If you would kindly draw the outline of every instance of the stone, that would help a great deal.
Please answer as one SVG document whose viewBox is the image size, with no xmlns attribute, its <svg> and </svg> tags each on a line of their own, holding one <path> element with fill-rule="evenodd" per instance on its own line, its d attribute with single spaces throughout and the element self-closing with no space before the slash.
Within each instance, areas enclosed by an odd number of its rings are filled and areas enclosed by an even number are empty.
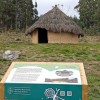
<svg viewBox="0 0 100 100">
<path fill-rule="evenodd" d="M 8 50 L 4 52 L 3 57 L 4 60 L 13 60 L 18 59 L 21 53 L 20 51 L 14 51 Z"/>
</svg>

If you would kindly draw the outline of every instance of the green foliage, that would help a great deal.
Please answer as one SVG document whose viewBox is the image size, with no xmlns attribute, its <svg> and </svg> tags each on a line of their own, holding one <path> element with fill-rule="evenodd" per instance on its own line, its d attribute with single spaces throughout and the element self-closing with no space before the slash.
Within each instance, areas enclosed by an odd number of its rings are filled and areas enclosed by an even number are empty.
<svg viewBox="0 0 100 100">
<path fill-rule="evenodd" d="M 74 8 L 77 9 L 80 15 L 80 21 L 82 28 L 85 28 L 86 32 L 88 32 L 92 34 L 94 33 L 94 34 L 98 33 L 96 34 L 100 34 L 100 0 L 79 0 L 79 4 Z M 90 29 L 91 32 L 89 32 Z"/>
<path fill-rule="evenodd" d="M 79 19 L 75 16 L 70 18 L 75 22 L 82 28 L 84 28 L 84 23 Z"/>
<path fill-rule="evenodd" d="M 35 4 L 36 6 L 33 5 L 32 0 L 0 0 L 0 28 L 4 29 L 3 28 L 5 29 L 3 30 L 15 30 L 16 28 L 16 31 L 20 30 L 24 30 L 29 26 L 31 25 L 37 20 L 38 16 L 37 5 Z M 35 12 L 34 10 L 35 8 Z"/>
</svg>

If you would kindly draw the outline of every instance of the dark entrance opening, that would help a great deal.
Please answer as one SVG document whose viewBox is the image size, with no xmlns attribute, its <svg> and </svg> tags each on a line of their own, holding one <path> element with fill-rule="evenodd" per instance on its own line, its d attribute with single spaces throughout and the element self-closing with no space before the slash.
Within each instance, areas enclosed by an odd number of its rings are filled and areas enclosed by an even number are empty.
<svg viewBox="0 0 100 100">
<path fill-rule="evenodd" d="M 47 30 L 46 29 L 38 28 L 38 43 L 48 43 L 48 37 Z"/>
</svg>

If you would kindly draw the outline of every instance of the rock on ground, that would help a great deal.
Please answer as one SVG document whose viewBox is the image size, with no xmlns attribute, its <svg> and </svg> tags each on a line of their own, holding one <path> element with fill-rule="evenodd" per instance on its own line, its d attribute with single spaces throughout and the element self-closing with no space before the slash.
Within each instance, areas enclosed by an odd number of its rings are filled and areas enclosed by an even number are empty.
<svg viewBox="0 0 100 100">
<path fill-rule="evenodd" d="M 8 50 L 4 52 L 3 55 L 3 59 L 6 60 L 13 60 L 18 59 L 21 53 L 20 51 L 14 51 Z"/>
</svg>

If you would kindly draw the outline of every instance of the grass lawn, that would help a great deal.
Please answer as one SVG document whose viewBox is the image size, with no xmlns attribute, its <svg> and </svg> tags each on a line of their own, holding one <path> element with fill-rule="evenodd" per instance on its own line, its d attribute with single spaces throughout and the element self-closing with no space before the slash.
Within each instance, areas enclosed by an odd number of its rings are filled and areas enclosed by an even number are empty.
<svg viewBox="0 0 100 100">
<path fill-rule="evenodd" d="M 31 44 L 29 37 L 25 37 L 24 35 L 17 34 L 0 34 L 0 81 L 7 70 L 12 61 L 6 61 L 2 60 L 2 55 L 5 50 L 17 50 L 21 52 L 21 55 L 19 59 L 15 60 L 16 61 L 30 61 L 35 62 L 33 61 L 45 62 L 43 61 L 50 62 L 83 62 L 84 64 L 85 69 L 89 86 L 89 95 L 88 93 L 89 100 L 100 100 L 100 43 L 88 43 L 70 44 Z M 15 41 L 18 39 L 20 39 L 20 41 Z"/>
</svg>

